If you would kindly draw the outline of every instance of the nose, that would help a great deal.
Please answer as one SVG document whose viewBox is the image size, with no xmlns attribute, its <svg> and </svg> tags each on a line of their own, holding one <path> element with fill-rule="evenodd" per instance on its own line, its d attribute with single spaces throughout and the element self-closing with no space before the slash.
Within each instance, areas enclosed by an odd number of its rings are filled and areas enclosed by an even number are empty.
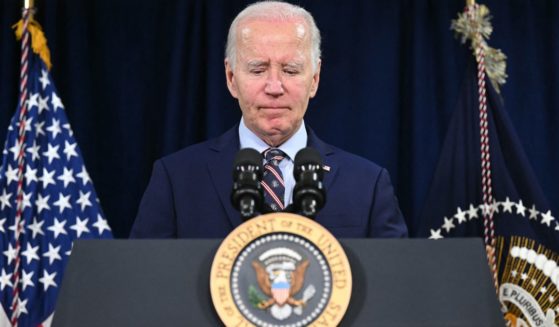
<svg viewBox="0 0 559 327">
<path fill-rule="evenodd" d="M 277 76 L 273 76 L 276 74 L 271 74 L 266 82 L 265 91 L 268 94 L 274 96 L 279 96 L 283 94 L 284 93 L 284 89 L 281 81 Z"/>
</svg>

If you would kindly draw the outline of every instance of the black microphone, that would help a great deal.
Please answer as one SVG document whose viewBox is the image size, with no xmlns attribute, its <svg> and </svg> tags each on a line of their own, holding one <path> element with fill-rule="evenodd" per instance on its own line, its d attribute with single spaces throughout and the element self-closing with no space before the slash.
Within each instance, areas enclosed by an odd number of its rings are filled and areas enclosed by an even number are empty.
<svg viewBox="0 0 559 327">
<path fill-rule="evenodd" d="M 293 201 L 296 212 L 309 218 L 314 218 L 318 212 L 323 208 L 326 200 L 326 193 L 323 186 L 323 175 L 322 160 L 319 152 L 312 148 L 308 147 L 299 151 L 295 157 L 294 162 L 294 176 L 296 183 L 293 193 Z"/>
<path fill-rule="evenodd" d="M 260 182 L 262 178 L 263 166 L 262 168 L 263 157 L 261 153 L 251 148 L 246 148 L 240 150 L 237 154 L 234 162 L 233 173 L 233 189 L 231 195 L 231 200 L 234 207 L 239 210 L 243 219 L 247 220 L 255 216 L 261 209 L 263 201 L 263 194 Z"/>
</svg>

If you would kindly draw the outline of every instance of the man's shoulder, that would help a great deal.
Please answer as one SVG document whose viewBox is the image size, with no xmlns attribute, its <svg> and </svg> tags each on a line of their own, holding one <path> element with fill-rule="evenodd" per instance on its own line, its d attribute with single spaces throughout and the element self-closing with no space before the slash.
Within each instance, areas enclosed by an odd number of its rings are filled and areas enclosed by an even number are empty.
<svg viewBox="0 0 559 327">
<path fill-rule="evenodd" d="M 335 146 L 327 143 L 318 138 L 312 129 L 309 129 L 309 135 L 312 146 L 316 147 L 323 156 L 326 164 L 331 163 L 341 167 L 350 168 L 345 170 L 357 174 L 367 172 L 377 175 L 385 169 L 372 161 L 368 159 Z"/>
</svg>

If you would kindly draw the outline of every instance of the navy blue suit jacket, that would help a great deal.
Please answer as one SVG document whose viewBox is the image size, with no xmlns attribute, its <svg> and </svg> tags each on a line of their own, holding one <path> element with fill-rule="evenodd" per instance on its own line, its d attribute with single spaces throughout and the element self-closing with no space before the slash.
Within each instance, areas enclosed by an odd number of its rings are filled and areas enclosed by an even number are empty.
<svg viewBox="0 0 559 327">
<path fill-rule="evenodd" d="M 242 221 L 239 214 L 233 207 L 230 200 L 230 195 L 232 188 L 232 168 L 235 156 L 239 149 L 238 127 L 234 127 L 220 137 L 198 144 L 190 146 L 155 162 L 151 179 L 142 199 L 130 237 L 137 238 L 223 238 Z M 316 220 L 328 229 L 337 237 L 407 237 L 407 229 L 386 170 L 363 158 L 351 154 L 323 142 L 308 128 L 308 145 L 318 150 L 323 158 L 324 164 L 330 167 L 330 171 L 324 171 L 324 185 L 327 192 L 327 203 L 317 216 Z"/>
</svg>

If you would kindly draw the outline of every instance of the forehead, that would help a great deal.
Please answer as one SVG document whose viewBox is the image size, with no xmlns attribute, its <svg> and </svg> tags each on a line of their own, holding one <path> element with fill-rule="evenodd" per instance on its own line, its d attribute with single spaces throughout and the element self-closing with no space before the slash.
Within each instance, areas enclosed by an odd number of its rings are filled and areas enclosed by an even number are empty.
<svg viewBox="0 0 559 327">
<path fill-rule="evenodd" d="M 271 20 L 253 19 L 242 22 L 239 26 L 237 32 L 237 39 L 239 48 L 246 47 L 251 48 L 261 46 L 275 46 L 280 47 L 287 46 L 310 47 L 311 41 L 309 28 L 303 19 L 277 20 Z"/>
</svg>

